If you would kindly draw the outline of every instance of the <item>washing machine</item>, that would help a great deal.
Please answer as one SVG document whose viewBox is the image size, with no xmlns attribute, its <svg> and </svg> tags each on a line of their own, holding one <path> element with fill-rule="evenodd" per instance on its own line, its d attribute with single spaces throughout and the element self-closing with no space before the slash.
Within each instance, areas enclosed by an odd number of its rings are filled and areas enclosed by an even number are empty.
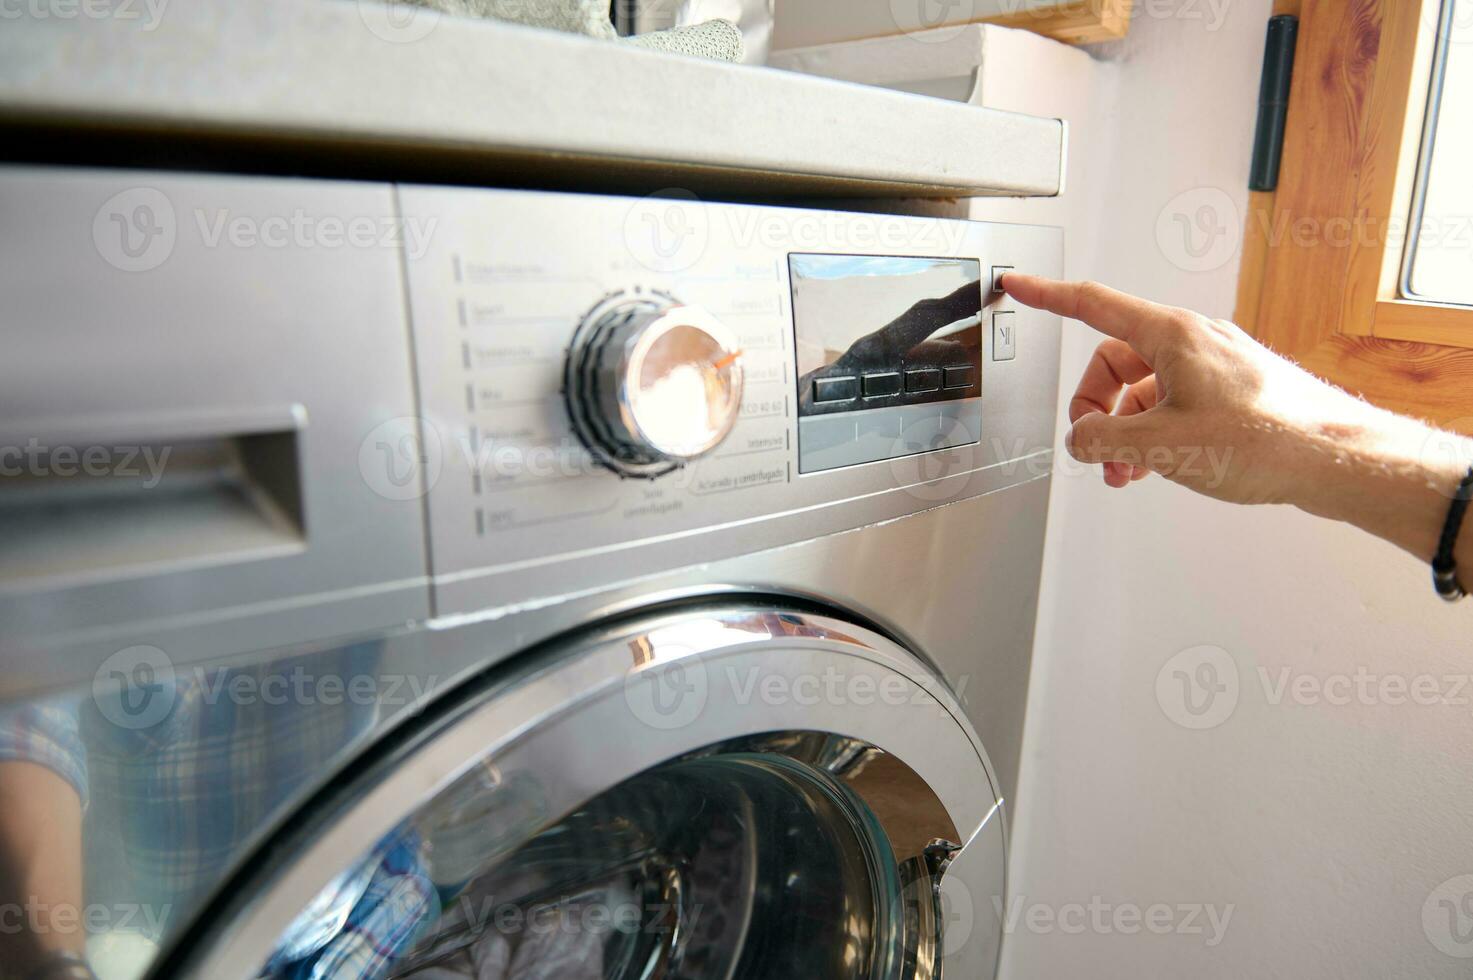
<svg viewBox="0 0 1473 980">
<path fill-rule="evenodd" d="M 1051 469 L 1059 323 L 1014 305 L 993 286 L 1005 267 L 1058 274 L 1063 240 L 1055 228 L 703 201 L 679 191 L 641 197 L 175 172 L 15 167 L 0 170 L 0 741 L 0 972 L 30 977 L 329 978 L 989 979 L 995 972 Z"/>
</svg>

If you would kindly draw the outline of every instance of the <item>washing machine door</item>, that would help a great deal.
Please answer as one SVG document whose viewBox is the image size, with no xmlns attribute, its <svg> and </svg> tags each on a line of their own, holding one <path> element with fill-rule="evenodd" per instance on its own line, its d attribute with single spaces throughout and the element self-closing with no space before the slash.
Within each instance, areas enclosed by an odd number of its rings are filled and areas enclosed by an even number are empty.
<svg viewBox="0 0 1473 980">
<path fill-rule="evenodd" d="M 920 659 L 877 632 L 827 615 L 755 603 L 744 607 L 692 608 L 631 620 L 535 652 L 479 681 L 394 734 L 290 819 L 211 901 L 197 928 L 156 967 L 155 975 L 217 979 L 262 977 L 697 980 L 987 978 L 994 973 L 1005 852 L 1000 804 L 983 749 L 945 685 Z"/>
</svg>

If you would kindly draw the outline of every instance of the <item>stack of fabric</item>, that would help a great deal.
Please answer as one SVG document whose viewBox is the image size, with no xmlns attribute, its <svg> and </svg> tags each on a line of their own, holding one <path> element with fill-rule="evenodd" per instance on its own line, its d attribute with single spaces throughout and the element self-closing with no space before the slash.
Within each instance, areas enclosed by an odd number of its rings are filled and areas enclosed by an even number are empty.
<svg viewBox="0 0 1473 980">
<path fill-rule="evenodd" d="M 500 20 L 626 43 L 667 52 L 733 62 L 742 61 L 744 49 L 742 31 L 731 21 L 721 18 L 620 39 L 609 17 L 609 4 L 604 0 L 542 0 L 532 3 L 527 0 L 407 0 L 413 3 L 451 14 Z"/>
</svg>

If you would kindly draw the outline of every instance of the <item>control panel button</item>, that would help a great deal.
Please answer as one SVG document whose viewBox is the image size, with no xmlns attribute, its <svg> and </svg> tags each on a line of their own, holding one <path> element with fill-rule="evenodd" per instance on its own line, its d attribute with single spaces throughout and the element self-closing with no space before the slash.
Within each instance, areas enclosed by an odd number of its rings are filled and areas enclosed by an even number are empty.
<svg viewBox="0 0 1473 980">
<path fill-rule="evenodd" d="M 975 380 L 975 371 L 971 365 L 964 365 L 944 368 L 944 386 L 948 389 L 959 389 L 972 387 Z"/>
<path fill-rule="evenodd" d="M 813 397 L 815 402 L 830 402 L 851 400 L 857 398 L 859 393 L 859 381 L 857 377 L 850 376 L 814 379 L 813 385 Z"/>
<path fill-rule="evenodd" d="M 926 392 L 938 390 L 941 386 L 942 376 L 940 369 L 932 368 L 910 369 L 906 374 L 906 391 L 911 392 Z"/>
<path fill-rule="evenodd" d="M 899 373 L 892 373 L 866 374 L 863 379 L 863 391 L 865 398 L 892 395 L 899 393 L 901 389 L 901 377 Z"/>
<path fill-rule="evenodd" d="M 995 312 L 992 321 L 992 338 L 993 342 L 992 357 L 993 361 L 1010 361 L 1016 357 L 1016 312 Z"/>
<path fill-rule="evenodd" d="M 991 290 L 994 294 L 1003 292 L 1001 281 L 1003 276 L 1016 270 L 1013 266 L 991 266 Z"/>
</svg>

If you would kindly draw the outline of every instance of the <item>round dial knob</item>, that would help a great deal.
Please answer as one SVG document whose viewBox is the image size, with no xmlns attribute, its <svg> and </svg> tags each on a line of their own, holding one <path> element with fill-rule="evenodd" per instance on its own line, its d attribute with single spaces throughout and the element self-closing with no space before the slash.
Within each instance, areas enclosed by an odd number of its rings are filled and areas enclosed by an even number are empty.
<svg viewBox="0 0 1473 980">
<path fill-rule="evenodd" d="M 566 396 L 575 431 L 599 461 L 625 475 L 654 477 L 711 451 L 722 442 L 737 420 L 744 383 L 735 337 L 720 321 L 700 308 L 649 298 L 619 300 L 595 310 L 576 333 L 566 369 Z"/>
</svg>

